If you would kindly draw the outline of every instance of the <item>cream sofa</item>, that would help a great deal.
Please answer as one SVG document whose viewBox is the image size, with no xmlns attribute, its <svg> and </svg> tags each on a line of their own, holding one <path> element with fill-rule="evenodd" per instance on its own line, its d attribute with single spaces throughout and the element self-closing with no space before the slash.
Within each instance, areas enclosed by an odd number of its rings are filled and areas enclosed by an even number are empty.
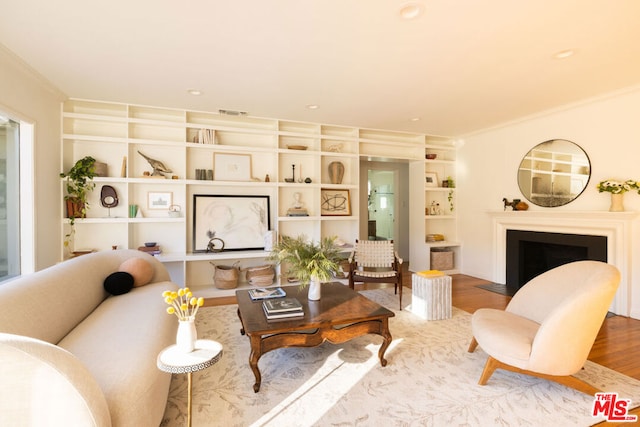
<svg viewBox="0 0 640 427">
<path fill-rule="evenodd" d="M 82 256 L 0 285 L 0 426 L 158 426 L 163 418 L 171 376 L 155 367 L 157 355 L 165 347 L 175 343 L 177 320 L 166 313 L 166 306 L 161 295 L 164 290 L 178 288 L 170 279 L 165 267 L 153 257 L 134 249 L 99 252 Z M 118 270 L 122 262 L 132 257 L 141 257 L 149 261 L 154 269 L 151 282 L 118 296 L 108 295 L 103 286 L 105 278 Z"/>
</svg>

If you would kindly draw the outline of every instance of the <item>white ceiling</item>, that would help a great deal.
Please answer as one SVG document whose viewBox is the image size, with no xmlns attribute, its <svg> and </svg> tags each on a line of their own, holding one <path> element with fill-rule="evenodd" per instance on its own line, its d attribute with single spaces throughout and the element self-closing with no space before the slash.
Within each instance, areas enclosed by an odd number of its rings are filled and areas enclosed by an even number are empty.
<svg viewBox="0 0 640 427">
<path fill-rule="evenodd" d="M 221 109 L 241 110 L 255 116 L 456 136 L 570 103 L 640 84 L 640 0 L 420 0 L 423 11 L 415 20 L 402 20 L 398 11 L 407 1 L 385 0 L 133 0 L 87 1 L 0 0 L 0 42 L 70 97 L 95 99 L 209 111 Z M 554 52 L 575 48 L 576 54 L 564 60 L 553 59 Z M 187 89 L 200 89 L 203 96 L 188 95 Z M 310 103 L 320 106 L 314 111 L 305 107 Z"/>
</svg>

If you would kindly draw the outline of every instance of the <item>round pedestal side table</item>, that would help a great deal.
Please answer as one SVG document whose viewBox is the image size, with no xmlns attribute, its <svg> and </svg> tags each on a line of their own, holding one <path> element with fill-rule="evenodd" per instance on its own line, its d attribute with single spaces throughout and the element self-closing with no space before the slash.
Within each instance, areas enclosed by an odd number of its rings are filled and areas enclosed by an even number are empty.
<svg viewBox="0 0 640 427">
<path fill-rule="evenodd" d="M 157 358 L 157 366 L 160 370 L 174 374 L 177 373 L 187 373 L 188 385 L 187 420 L 187 426 L 191 427 L 192 389 L 192 373 L 208 368 L 217 362 L 221 357 L 223 353 L 223 349 L 221 344 L 212 340 L 197 340 L 195 344 L 195 349 L 191 352 L 185 353 L 177 349 L 176 345 L 170 346 L 161 351 Z"/>
</svg>

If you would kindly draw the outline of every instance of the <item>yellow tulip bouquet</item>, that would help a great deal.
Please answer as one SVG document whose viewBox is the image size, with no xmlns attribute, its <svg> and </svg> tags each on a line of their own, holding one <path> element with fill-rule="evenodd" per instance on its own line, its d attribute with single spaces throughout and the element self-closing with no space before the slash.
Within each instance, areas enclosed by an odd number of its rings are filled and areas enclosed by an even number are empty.
<svg viewBox="0 0 640 427">
<path fill-rule="evenodd" d="M 195 316 L 198 310 L 204 303 L 204 297 L 196 298 L 187 286 L 179 289 L 178 291 L 164 291 L 162 295 L 165 301 L 169 306 L 166 310 L 168 314 L 175 314 L 179 320 L 183 321 L 195 319 Z"/>
</svg>

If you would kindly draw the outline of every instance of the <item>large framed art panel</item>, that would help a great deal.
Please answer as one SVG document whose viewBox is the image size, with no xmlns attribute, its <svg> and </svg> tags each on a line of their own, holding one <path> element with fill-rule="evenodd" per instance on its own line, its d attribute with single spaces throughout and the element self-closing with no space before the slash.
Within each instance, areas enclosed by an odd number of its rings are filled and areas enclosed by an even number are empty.
<svg viewBox="0 0 640 427">
<path fill-rule="evenodd" d="M 210 241 L 214 237 L 220 239 L 224 242 L 224 250 L 264 250 L 265 245 L 264 235 L 270 228 L 270 203 L 269 196 L 222 195 L 194 194 L 193 199 L 193 252 L 206 252 Z"/>
</svg>

